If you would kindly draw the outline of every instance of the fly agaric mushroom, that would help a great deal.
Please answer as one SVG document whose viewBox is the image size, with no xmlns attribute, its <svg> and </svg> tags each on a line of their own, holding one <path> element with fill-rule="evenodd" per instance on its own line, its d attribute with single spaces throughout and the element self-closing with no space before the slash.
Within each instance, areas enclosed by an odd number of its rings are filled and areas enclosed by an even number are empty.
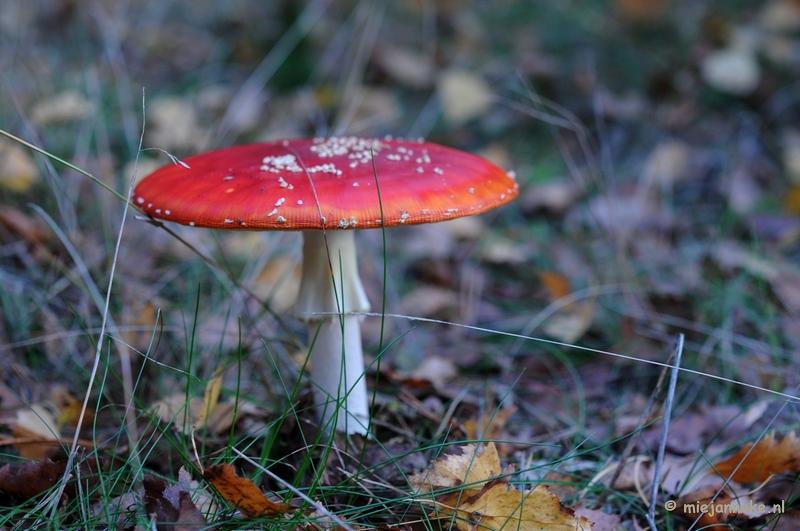
<svg viewBox="0 0 800 531">
<path fill-rule="evenodd" d="M 323 139 L 302 139 L 238 146 L 189 157 L 182 165 L 170 164 L 155 171 L 138 184 L 133 195 L 134 204 L 151 217 L 195 227 L 246 230 L 278 230 L 303 231 L 304 242 L 301 286 L 297 306 L 297 317 L 308 322 L 309 338 L 317 337 L 310 355 L 310 376 L 315 385 L 315 402 L 325 406 L 319 415 L 323 425 L 335 417 L 337 430 L 366 435 L 369 413 L 358 313 L 371 309 L 358 274 L 354 230 L 436 222 L 480 213 L 509 202 L 519 193 L 513 176 L 478 156 L 423 141 L 346 137 Z"/>
</svg>

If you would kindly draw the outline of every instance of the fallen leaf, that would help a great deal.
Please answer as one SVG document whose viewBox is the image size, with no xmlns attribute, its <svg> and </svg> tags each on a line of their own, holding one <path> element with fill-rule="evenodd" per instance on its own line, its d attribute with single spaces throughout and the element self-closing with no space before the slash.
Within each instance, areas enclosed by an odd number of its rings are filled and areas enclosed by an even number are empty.
<svg viewBox="0 0 800 531">
<path fill-rule="evenodd" d="M 12 428 L 12 432 L 15 437 L 23 441 L 13 445 L 22 457 L 37 460 L 43 459 L 51 455 L 58 445 L 60 431 L 54 414 L 42 404 L 34 404 L 28 408 L 18 410 L 16 416 L 16 422 Z"/>
<path fill-rule="evenodd" d="M 488 480 L 499 475 L 502 470 L 496 448 L 492 442 L 479 452 L 476 443 L 459 447 L 461 454 L 452 454 L 435 461 L 431 469 L 422 473 L 412 475 L 408 480 L 418 493 L 429 492 L 463 485 L 467 485 L 474 490 L 480 489 Z"/>
<path fill-rule="evenodd" d="M 539 280 L 546 289 L 552 302 L 569 295 L 572 291 L 571 282 L 564 276 L 555 272 L 545 271 L 538 274 Z"/>
<path fill-rule="evenodd" d="M 222 402 L 218 401 L 223 376 L 217 375 L 210 380 L 206 385 L 203 398 L 193 396 L 189 399 L 187 412 L 186 392 L 175 393 L 152 404 L 148 411 L 150 415 L 163 422 L 172 423 L 176 429 L 186 434 L 190 434 L 193 429 L 205 429 L 213 433 L 221 433 L 229 429 L 234 419 L 233 415 L 235 404 L 231 402 Z M 246 412 L 253 413 L 252 409 L 247 412 L 249 406 L 243 405 L 238 412 L 240 416 Z"/>
<path fill-rule="evenodd" d="M 67 461 L 52 461 L 48 458 L 38 462 L 31 461 L 21 466 L 14 466 L 7 464 L 0 469 L 0 494 L 20 500 L 28 500 L 53 488 L 62 478 L 66 469 Z M 86 459 L 75 465 L 79 468 L 83 491 L 88 493 L 99 480 L 99 476 L 97 472 L 97 462 L 93 459 Z M 64 493 L 68 497 L 73 497 L 76 490 L 76 481 L 73 474 L 66 487 Z M 101 468 L 105 466 L 100 462 Z"/>
<path fill-rule="evenodd" d="M 296 260 L 286 256 L 279 256 L 267 262 L 259 274 L 252 288 L 254 294 L 261 300 L 266 300 L 274 311 L 278 313 L 286 312 L 295 304 L 299 291 L 301 270 Z M 251 253 L 254 246 L 250 245 Z"/>
<path fill-rule="evenodd" d="M 381 68 L 391 77 L 400 83 L 413 88 L 427 88 L 433 83 L 434 71 L 431 62 L 427 57 L 413 51 L 395 46 L 386 46 L 376 51 L 374 58 L 377 64 Z"/>
<path fill-rule="evenodd" d="M 464 424 L 464 430 L 468 439 L 477 440 L 487 439 L 489 440 L 502 438 L 500 436 L 504 431 L 509 418 L 516 412 L 517 408 L 514 406 L 510 406 L 488 412 L 482 412 L 477 420 L 469 419 Z"/>
<path fill-rule="evenodd" d="M 614 4 L 614 11 L 623 17 L 633 22 L 645 24 L 651 24 L 660 21 L 668 11 L 670 4 L 670 0 L 615 0 Z"/>
<path fill-rule="evenodd" d="M 7 496 L 26 500 L 34 497 L 52 488 L 63 475 L 66 468 L 66 461 L 60 461 L 54 462 L 49 459 L 45 459 L 39 462 L 29 462 L 19 468 L 15 468 L 8 464 L 0 468 L 0 492 Z"/>
<path fill-rule="evenodd" d="M 620 515 L 614 514 L 610 514 L 598 509 L 595 510 L 587 508 L 583 506 L 573 508 L 576 514 L 589 520 L 592 524 L 592 531 L 617 531 L 622 528 Z"/>
<path fill-rule="evenodd" d="M 795 264 L 777 257 L 763 257 L 747 249 L 742 245 L 729 241 L 723 241 L 715 247 L 712 253 L 713 257 L 722 268 L 740 268 L 755 276 L 767 281 L 776 295 L 791 314 L 800 313 L 800 268 Z"/>
<path fill-rule="evenodd" d="M 445 119 L 455 125 L 459 125 L 481 116 L 488 110 L 492 93 L 486 82 L 478 75 L 470 71 L 454 69 L 449 69 L 441 73 L 437 83 L 437 90 L 442 106 Z"/>
<path fill-rule="evenodd" d="M 148 119 L 151 124 L 147 131 L 148 143 L 154 147 L 166 150 L 170 152 L 175 151 L 181 152 L 190 150 L 199 144 L 202 132 L 198 124 L 197 112 L 194 105 L 188 100 L 178 97 L 165 97 L 149 103 L 148 114 Z"/>
<path fill-rule="evenodd" d="M 726 48 L 713 51 L 704 58 L 700 65 L 701 76 L 708 85 L 719 91 L 738 96 L 745 96 L 753 92 L 759 84 L 761 77 L 761 71 L 756 54 L 756 38 L 751 30 L 744 28 L 738 28 L 733 33 L 730 45 Z"/>
<path fill-rule="evenodd" d="M 492 480 L 477 494 L 458 500 L 455 495 L 443 503 L 437 504 L 438 517 L 454 518 L 457 527 L 463 531 L 473 531 L 477 529 L 516 531 L 562 531 L 591 530 L 592 526 L 588 519 L 576 516 L 571 509 L 562 507 L 560 500 L 545 487 L 541 485 L 522 493 L 508 484 L 508 478 Z M 448 507 L 448 502 L 458 503 L 454 508 Z"/>
<path fill-rule="evenodd" d="M 758 442 L 754 447 L 750 443 L 731 457 L 714 465 L 717 472 L 723 476 L 740 483 L 763 482 L 772 475 L 789 472 L 800 473 L 800 442 L 794 432 L 790 432 L 779 441 L 776 441 L 775 434 L 771 433 Z"/>
<path fill-rule="evenodd" d="M 219 369 L 217 371 L 217 376 L 213 377 L 207 384 L 204 392 L 203 403 L 198 415 L 197 424 L 200 427 L 205 427 L 211 412 L 213 412 L 217 407 L 222 384 L 222 375 Z"/>
<path fill-rule="evenodd" d="M 650 154 L 644 166 L 642 175 L 646 182 L 666 188 L 671 187 L 674 183 L 686 178 L 689 165 L 690 149 L 686 143 L 678 140 L 668 140 L 657 145 Z"/>
<path fill-rule="evenodd" d="M 144 504 L 147 515 L 154 519 L 157 531 L 167 530 L 184 531 L 195 529 L 213 529 L 216 527 L 208 527 L 208 521 L 192 501 L 190 493 L 180 484 L 168 485 L 165 480 L 151 474 L 145 474 L 142 481 L 144 492 Z"/>
<path fill-rule="evenodd" d="M 451 320 L 458 320 L 459 310 L 459 299 L 457 294 L 452 290 L 436 286 L 428 285 L 423 285 L 413 290 L 404 296 L 399 304 L 399 313 L 404 314 L 421 317 Z"/>
<path fill-rule="evenodd" d="M 92 104 L 84 97 L 76 91 L 67 91 L 58 94 L 52 97 L 37 103 L 31 112 L 31 120 L 37 125 L 45 125 L 76 120 L 81 120 L 87 118 L 90 114 L 93 108 Z"/>
<path fill-rule="evenodd" d="M 800 214 L 800 186 L 791 186 L 787 192 L 784 198 L 784 206 L 785 210 L 791 213 L 796 214 Z"/>
<path fill-rule="evenodd" d="M 430 515 L 442 519 L 451 519 L 461 531 L 473 531 L 478 528 L 494 530 L 557 531 L 591 530 L 591 524 L 586 518 L 576 517 L 571 509 L 562 507 L 559 499 L 542 485 L 522 493 L 509 484 L 508 474 L 513 471 L 513 467 L 502 468 L 494 443 L 488 443 L 480 452 L 477 445 L 468 445 L 461 447 L 461 455 L 450 455 L 434 462 L 430 470 L 412 475 L 409 479 L 417 494 L 431 493 L 435 507 Z"/>
<path fill-rule="evenodd" d="M 40 245 L 49 242 L 49 234 L 38 220 L 11 206 L 3 205 L 0 209 L 0 223 L 13 233 L 18 235 L 33 245 Z"/>
<path fill-rule="evenodd" d="M 782 162 L 787 176 L 791 184 L 795 187 L 800 186 L 800 131 L 793 129 L 789 129 L 784 131 L 781 137 L 782 145 Z"/>
<path fill-rule="evenodd" d="M 800 5 L 790 0 L 771 0 L 765 3 L 759 14 L 759 22 L 761 27 L 768 32 L 785 33 L 793 33 L 800 30 Z"/>
<path fill-rule="evenodd" d="M 458 371 L 453 361 L 439 356 L 434 355 L 425 357 L 414 371 L 410 374 L 409 378 L 418 381 L 427 381 L 435 388 L 441 388 L 450 380 L 456 376 Z"/>
<path fill-rule="evenodd" d="M 29 152 L 18 145 L 4 142 L 0 144 L 0 188 L 13 192 L 21 193 L 26 191 L 40 179 L 40 173 Z"/>
<path fill-rule="evenodd" d="M 226 464 L 220 464 L 206 468 L 203 474 L 204 479 L 213 485 L 214 487 L 226 501 L 241 511 L 244 516 L 251 518 L 265 517 L 273 518 L 281 515 L 295 508 L 288 504 L 271 502 L 251 480 L 238 477 L 233 466 Z"/>
</svg>

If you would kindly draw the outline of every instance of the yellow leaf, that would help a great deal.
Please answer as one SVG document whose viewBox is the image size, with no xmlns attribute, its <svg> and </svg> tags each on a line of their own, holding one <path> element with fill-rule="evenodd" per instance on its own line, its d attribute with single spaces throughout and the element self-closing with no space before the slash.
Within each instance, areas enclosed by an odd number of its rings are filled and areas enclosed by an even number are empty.
<svg viewBox="0 0 800 531">
<path fill-rule="evenodd" d="M 478 451 L 477 445 L 468 445 L 461 448 L 461 455 L 451 455 L 434 462 L 431 470 L 411 476 L 410 481 L 418 494 L 430 493 L 435 507 L 432 516 L 452 519 L 458 529 L 462 531 L 475 531 L 480 528 L 495 531 L 562 531 L 591 530 L 591 523 L 585 517 L 577 517 L 571 509 L 562 507 L 559 498 L 540 485 L 529 491 L 521 492 L 509 484 L 507 476 L 514 468 L 502 469 L 494 443 L 488 443 L 482 451 Z"/>
<path fill-rule="evenodd" d="M 411 484 L 418 493 L 430 492 L 463 485 L 467 486 L 472 489 L 479 490 L 489 480 L 499 475 L 502 471 L 497 451 L 494 443 L 489 443 L 482 451 L 477 451 L 479 446 L 474 444 L 461 446 L 462 455 L 449 455 L 442 459 L 434 461 L 432 469 L 419 474 L 415 474 L 410 477 Z"/>
<path fill-rule="evenodd" d="M 26 191 L 39 180 L 40 176 L 39 170 L 31 156 L 26 150 L 15 144 L 3 143 L 0 146 L 0 187 L 13 192 L 21 193 Z"/>
<path fill-rule="evenodd" d="M 201 427 L 204 426 L 209 415 L 217 406 L 222 384 L 222 375 L 219 368 L 216 373 L 217 375 L 208 382 L 205 389 L 202 408 L 199 412 L 197 420 L 197 425 Z"/>
<path fill-rule="evenodd" d="M 455 524 L 462 531 L 473 531 L 479 528 L 497 531 L 570 531 L 591 529 L 591 523 L 583 517 L 577 517 L 570 508 L 562 508 L 559 498 L 542 485 L 523 493 L 508 485 L 507 480 L 496 480 L 489 483 L 478 493 L 461 499 L 454 511 L 443 503 L 436 505 L 439 517 L 454 517 Z"/>
</svg>

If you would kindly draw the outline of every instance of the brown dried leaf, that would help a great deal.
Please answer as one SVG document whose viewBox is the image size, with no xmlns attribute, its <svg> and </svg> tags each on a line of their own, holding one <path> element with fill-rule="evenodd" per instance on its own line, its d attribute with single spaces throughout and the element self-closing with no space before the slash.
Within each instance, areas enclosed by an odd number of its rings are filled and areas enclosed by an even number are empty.
<svg viewBox="0 0 800 531">
<path fill-rule="evenodd" d="M 38 462 L 31 461 L 21 466 L 14 466 L 8 464 L 0 468 L 0 495 L 23 500 L 27 500 L 47 491 L 56 485 L 62 478 L 66 469 L 67 461 L 52 461 L 48 458 Z M 64 495 L 69 498 L 74 497 L 76 489 L 76 476 L 80 477 L 84 491 L 91 490 L 93 485 L 97 483 L 99 477 L 97 471 L 98 462 L 92 459 L 86 459 L 76 465 L 80 470 L 79 474 L 75 474 L 65 487 Z M 106 465 L 99 463 L 101 468 Z"/>
<path fill-rule="evenodd" d="M 238 477 L 233 466 L 226 464 L 219 464 L 206 469 L 203 475 L 204 479 L 213 485 L 214 487 L 226 501 L 238 508 L 246 517 L 253 518 L 263 517 L 274 518 L 294 508 L 288 504 L 271 502 L 251 480 Z"/>
<path fill-rule="evenodd" d="M 55 462 L 47 459 L 40 462 L 29 462 L 19 468 L 13 468 L 9 463 L 0 469 L 0 491 L 7 496 L 26 500 L 50 489 L 63 476 L 66 466 L 66 461 Z"/>
<path fill-rule="evenodd" d="M 779 474 L 787 472 L 800 473 L 800 442 L 794 432 L 790 432 L 779 441 L 776 441 L 774 433 L 769 434 L 756 444 L 754 449 L 750 443 L 731 457 L 716 464 L 714 469 L 722 475 L 740 483 L 761 482 L 774 474 Z"/>
<path fill-rule="evenodd" d="M 0 223 L 13 233 L 18 235 L 33 245 L 39 245 L 49 241 L 49 234 L 38 220 L 13 207 L 4 204 L 0 210 Z"/>
<path fill-rule="evenodd" d="M 144 503 L 147 514 L 155 516 L 156 529 L 160 531 L 168 529 L 179 531 L 186 531 L 194 529 L 209 529 L 207 521 L 203 515 L 193 502 L 188 491 L 179 484 L 168 486 L 164 480 L 151 474 L 145 474 L 143 479 L 144 495 Z"/>
<path fill-rule="evenodd" d="M 540 282 L 546 289 L 551 300 L 555 301 L 567 296 L 573 291 L 569 279 L 562 275 L 551 271 L 543 271 L 538 274 Z"/>
</svg>

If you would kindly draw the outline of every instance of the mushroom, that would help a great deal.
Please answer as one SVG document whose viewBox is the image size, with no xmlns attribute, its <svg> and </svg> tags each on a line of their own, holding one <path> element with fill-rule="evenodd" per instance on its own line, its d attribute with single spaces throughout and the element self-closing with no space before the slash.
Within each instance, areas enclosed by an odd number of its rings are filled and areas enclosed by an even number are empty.
<svg viewBox="0 0 800 531">
<path fill-rule="evenodd" d="M 302 231 L 304 240 L 301 284 L 296 315 L 308 323 L 309 341 L 315 338 L 310 355 L 310 375 L 322 426 L 334 419 L 336 430 L 366 435 L 370 417 L 358 312 L 369 311 L 370 305 L 358 275 L 354 230 L 443 221 L 484 212 L 512 200 L 519 192 L 514 177 L 481 157 L 431 143 L 405 140 L 337 137 L 324 139 L 300 139 L 238 146 L 189 157 L 180 164 L 171 164 L 158 169 L 138 183 L 132 199 L 135 205 L 151 217 L 195 227 L 244 230 L 281 230 Z"/>
</svg>

